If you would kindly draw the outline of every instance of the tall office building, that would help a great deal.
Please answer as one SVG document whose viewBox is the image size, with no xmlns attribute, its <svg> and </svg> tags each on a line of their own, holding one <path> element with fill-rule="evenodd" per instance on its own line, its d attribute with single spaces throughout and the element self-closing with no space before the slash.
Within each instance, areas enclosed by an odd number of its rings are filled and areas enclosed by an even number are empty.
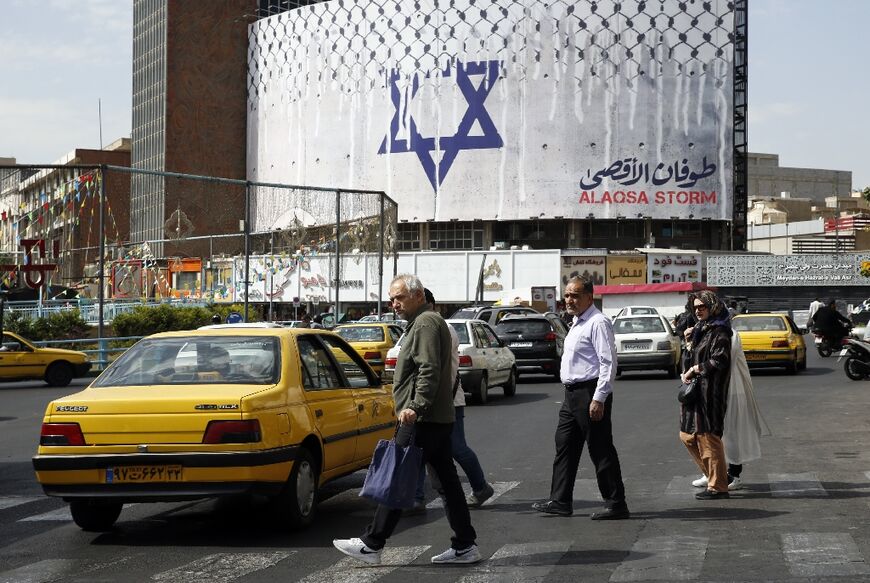
<svg viewBox="0 0 870 583">
<path fill-rule="evenodd" d="M 134 0 L 132 167 L 139 170 L 162 171 L 241 179 L 246 177 L 246 124 L 247 24 L 256 18 L 257 0 Z M 239 232 L 239 219 L 244 217 L 244 190 L 201 182 L 165 178 L 156 175 L 134 174 L 131 183 L 131 238 L 133 243 L 148 242 L 155 255 L 171 255 L 178 252 L 178 247 L 162 241 L 180 236 L 212 235 Z M 235 252 L 242 243 L 240 237 L 199 244 L 201 254 L 220 251 Z M 197 247 L 188 245 L 183 249 L 188 255 Z"/>
</svg>

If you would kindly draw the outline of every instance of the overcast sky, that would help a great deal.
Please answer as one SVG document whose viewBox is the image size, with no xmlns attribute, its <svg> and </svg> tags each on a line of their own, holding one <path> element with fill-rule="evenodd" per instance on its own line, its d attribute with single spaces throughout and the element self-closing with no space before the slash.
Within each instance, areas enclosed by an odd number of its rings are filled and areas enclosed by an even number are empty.
<svg viewBox="0 0 870 583">
<path fill-rule="evenodd" d="M 749 35 L 750 151 L 779 154 L 781 165 L 853 171 L 853 188 L 870 187 L 870 161 L 868 155 L 870 80 L 870 43 L 866 39 L 866 28 L 870 18 L 870 0 L 750 0 Z M 99 148 L 98 99 L 102 100 L 102 145 L 131 134 L 132 0 L 0 0 L 0 156 L 15 156 L 19 163 L 51 163 L 77 147 Z"/>
</svg>

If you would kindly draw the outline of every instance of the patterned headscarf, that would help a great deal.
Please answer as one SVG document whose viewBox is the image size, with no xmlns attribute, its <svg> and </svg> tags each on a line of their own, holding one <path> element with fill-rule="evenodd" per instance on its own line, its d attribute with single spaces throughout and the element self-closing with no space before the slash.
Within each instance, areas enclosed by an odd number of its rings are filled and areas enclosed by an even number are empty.
<svg viewBox="0 0 870 583">
<path fill-rule="evenodd" d="M 707 320 L 701 325 L 696 325 L 692 335 L 692 344 L 696 343 L 700 338 L 704 331 L 714 326 L 723 326 L 729 328 L 731 327 L 731 317 L 726 305 L 712 290 L 704 290 L 690 294 L 690 301 L 694 304 L 695 299 L 701 302 L 708 308 L 709 315 Z"/>
</svg>

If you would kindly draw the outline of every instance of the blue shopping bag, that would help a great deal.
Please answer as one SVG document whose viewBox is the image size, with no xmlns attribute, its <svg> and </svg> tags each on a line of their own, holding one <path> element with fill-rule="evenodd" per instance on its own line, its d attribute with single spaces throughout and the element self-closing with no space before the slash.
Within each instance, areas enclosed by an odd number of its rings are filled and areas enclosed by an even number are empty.
<svg viewBox="0 0 870 583">
<path fill-rule="evenodd" d="M 414 445 L 413 435 L 408 446 L 399 446 L 395 439 L 378 441 L 360 495 L 383 505 L 393 508 L 409 508 L 413 506 L 419 472 L 422 461 L 422 449 Z"/>
</svg>

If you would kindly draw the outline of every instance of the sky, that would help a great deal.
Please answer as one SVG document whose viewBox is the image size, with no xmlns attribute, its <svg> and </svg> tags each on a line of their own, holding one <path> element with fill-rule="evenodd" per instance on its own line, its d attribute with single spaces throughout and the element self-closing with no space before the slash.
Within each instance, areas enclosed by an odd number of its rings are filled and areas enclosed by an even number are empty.
<svg viewBox="0 0 870 583">
<path fill-rule="evenodd" d="M 870 0 L 749 0 L 749 148 L 751 152 L 780 154 L 780 165 L 853 171 L 853 188 L 870 187 L 870 115 L 866 104 L 870 101 L 870 44 L 866 39 L 866 23 L 870 21 Z M 15 157 L 19 163 L 52 163 L 76 148 L 100 147 L 99 99 L 102 111 L 102 145 L 131 134 L 132 47 L 132 0 L 0 0 L 0 157 Z"/>
</svg>

